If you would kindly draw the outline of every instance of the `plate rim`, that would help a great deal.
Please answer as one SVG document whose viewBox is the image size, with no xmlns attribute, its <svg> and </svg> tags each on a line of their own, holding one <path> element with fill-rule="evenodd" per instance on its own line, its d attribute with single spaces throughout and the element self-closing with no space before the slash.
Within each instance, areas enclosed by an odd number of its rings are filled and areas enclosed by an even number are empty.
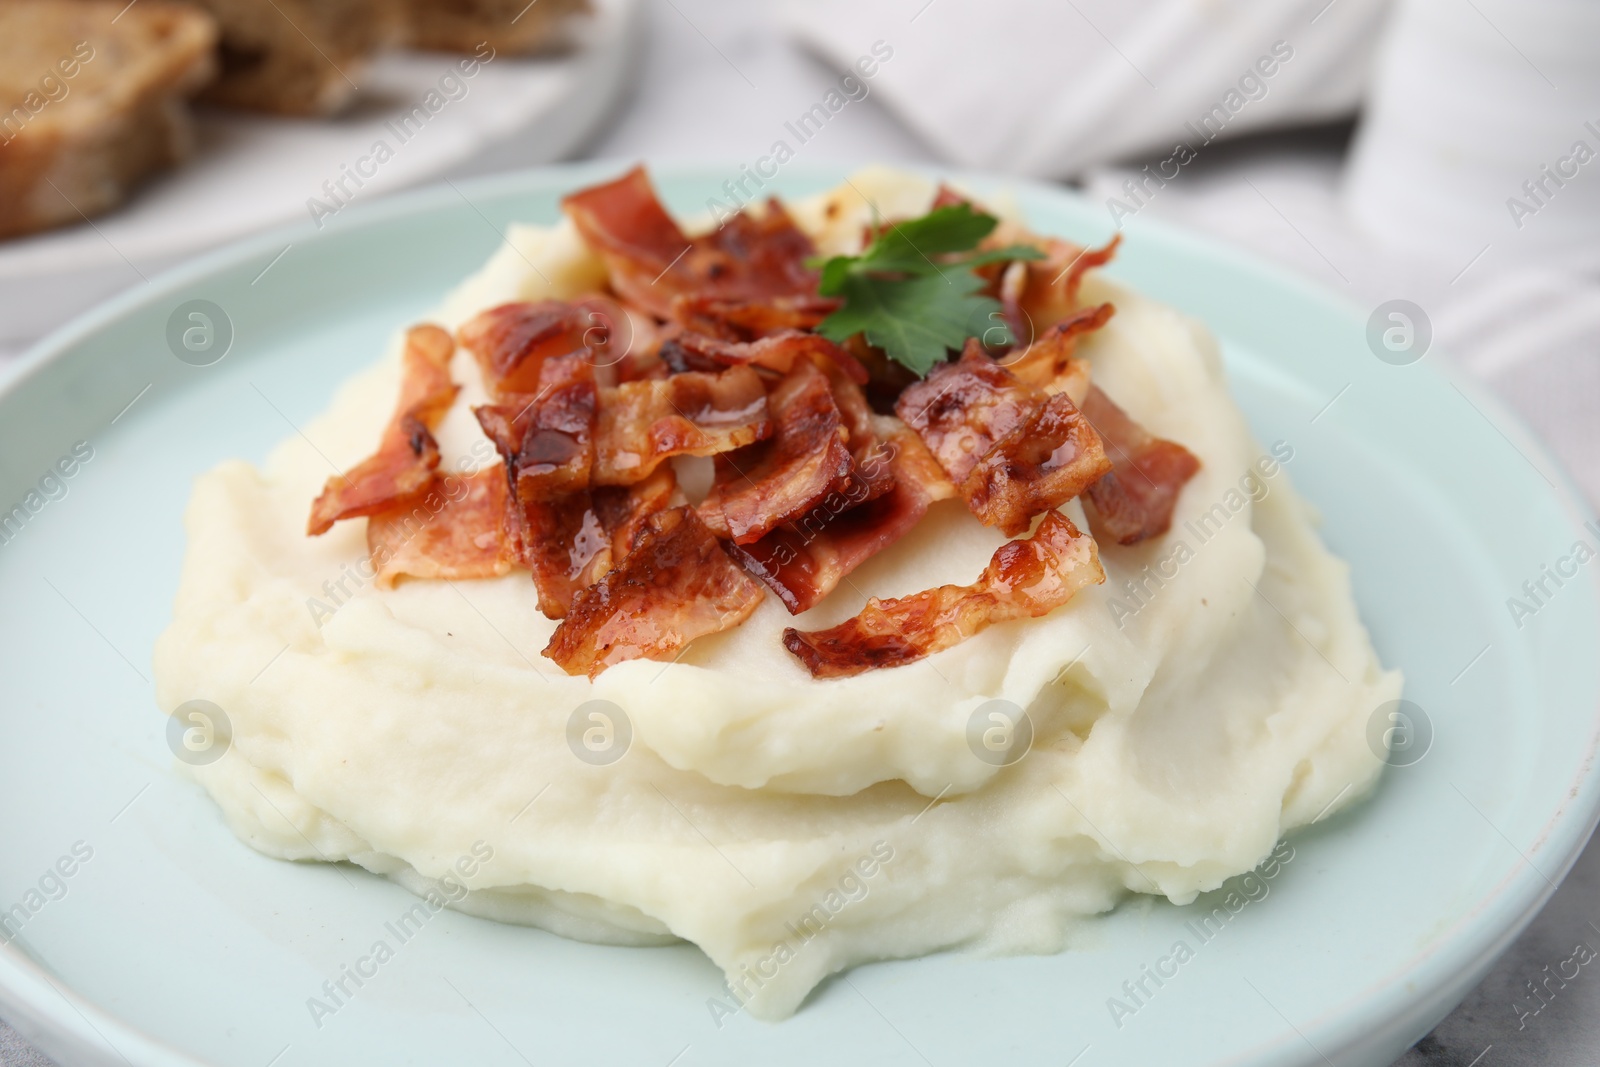
<svg viewBox="0 0 1600 1067">
<path fill-rule="evenodd" d="M 1513 845 L 1520 861 L 1429 947 L 1414 951 L 1402 964 L 1301 1024 L 1297 1030 L 1333 1036 L 1337 1041 L 1310 1046 L 1346 1054 L 1414 1023 L 1424 1004 L 1444 996 L 1452 1008 L 1460 999 L 1450 991 L 1460 985 L 1463 996 L 1547 903 L 1578 858 L 1600 821 L 1600 777 L 1592 773 L 1600 753 L 1600 707 L 1595 708 L 1579 769 L 1527 853 Z M 0 401 L 22 392 L 74 347 L 142 307 L 218 273 L 275 254 L 285 244 L 309 244 L 346 237 L 449 206 L 522 193 L 559 193 L 627 169 L 641 159 L 607 157 L 543 165 L 453 182 L 433 181 L 352 206 L 320 228 L 308 221 L 281 223 L 189 258 L 71 318 L 29 346 L 0 383 Z M 16 1030 L 43 1050 L 71 1062 L 148 1067 L 208 1067 L 207 1063 L 149 1034 L 54 980 L 46 967 L 10 942 L 0 942 L 0 1009 Z M 1354 299 L 1211 235 L 1163 220 L 1138 217 L 1123 227 L 1261 279 L 1358 323 L 1366 316 Z M 1549 483 L 1553 499 L 1580 524 L 1596 514 L 1569 472 L 1519 415 L 1463 370 L 1438 357 L 1424 370 L 1461 392 Z M 955 166 L 896 162 L 889 167 L 921 176 L 1089 205 L 1085 193 L 1038 179 Z M 643 158 L 652 175 L 696 182 L 738 171 L 738 162 L 712 157 L 690 160 Z M 785 167 L 786 181 L 832 183 L 868 164 L 837 162 Z M 1231 1062 L 1264 1061 L 1297 1041 L 1294 1032 L 1252 1045 Z M 1560 875 L 1547 875 L 1531 857 L 1554 854 Z M 1581 585 L 1600 609 L 1600 575 L 1592 575 Z"/>
</svg>

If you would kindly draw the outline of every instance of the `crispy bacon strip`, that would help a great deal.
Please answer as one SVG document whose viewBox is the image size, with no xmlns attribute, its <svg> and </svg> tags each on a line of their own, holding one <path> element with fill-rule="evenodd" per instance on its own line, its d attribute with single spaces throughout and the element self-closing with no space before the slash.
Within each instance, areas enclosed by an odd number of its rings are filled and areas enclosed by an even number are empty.
<svg viewBox="0 0 1600 1067">
<path fill-rule="evenodd" d="M 565 618 L 576 598 L 611 570 L 632 548 L 644 522 L 667 506 L 677 483 L 671 467 L 663 467 L 648 478 L 630 487 L 606 487 L 543 500 L 523 501 L 520 507 L 517 538 L 522 561 L 531 569 L 539 597 L 539 610 L 551 619 Z"/>
<path fill-rule="evenodd" d="M 677 455 L 709 456 L 745 446 L 769 437 L 773 429 L 765 390 L 759 375 L 750 367 L 738 367 L 717 373 L 685 373 L 658 380 L 641 380 L 601 389 L 596 440 L 597 447 L 592 482 L 596 485 L 627 485 L 644 479 L 664 460 Z"/>
<path fill-rule="evenodd" d="M 456 345 L 448 332 L 434 325 L 420 325 L 408 331 L 405 342 L 400 397 L 377 452 L 344 475 L 332 476 L 311 508 L 307 535 L 317 536 L 327 532 L 337 521 L 376 514 L 410 502 L 432 485 L 441 456 L 432 433 L 453 404 L 459 389 L 450 379 L 450 362 Z"/>
<path fill-rule="evenodd" d="M 814 606 L 857 567 L 910 532 L 934 501 L 953 497 L 956 491 L 916 435 L 901 429 L 856 466 L 860 480 L 843 493 L 826 498 L 807 515 L 751 544 L 729 546 L 729 551 L 795 615 Z M 885 495 L 869 497 L 869 485 L 886 481 L 891 488 Z"/>
<path fill-rule="evenodd" d="M 690 240 L 660 203 L 643 167 L 637 167 L 616 180 L 579 191 L 563 200 L 563 207 L 588 245 L 606 262 L 613 288 L 626 300 L 662 318 L 671 317 L 674 299 L 681 294 L 727 301 L 763 300 L 783 296 L 815 296 L 817 275 L 804 264 L 815 252 L 809 238 L 797 228 L 776 200 L 769 200 L 761 218 L 746 211 L 732 217 L 712 232 Z"/>
<path fill-rule="evenodd" d="M 813 331 L 830 314 L 840 306 L 840 300 L 812 295 L 774 297 L 766 300 L 731 300 L 682 293 L 673 300 L 671 319 L 687 331 L 731 342 L 748 342 L 792 330 Z"/>
<path fill-rule="evenodd" d="M 488 392 L 495 397 L 513 394 L 535 395 L 538 391 L 541 368 L 546 359 L 584 352 L 586 326 L 579 311 L 570 303 L 551 301 L 506 303 L 480 313 L 459 328 L 457 338 L 462 347 L 471 352 L 478 363 Z"/>
<path fill-rule="evenodd" d="M 513 476 L 517 499 L 527 501 L 571 492 L 588 487 L 594 462 L 598 396 L 593 369 L 585 355 L 566 355 L 543 361 L 533 394 L 502 394 L 505 403 L 480 407 L 473 410 L 486 434 L 495 443 Z"/>
<path fill-rule="evenodd" d="M 676 475 L 671 466 L 663 466 L 643 481 L 627 487 L 601 487 L 590 492 L 590 506 L 610 538 L 609 557 L 602 561 L 601 574 L 626 557 L 638 542 L 650 517 L 668 508 L 677 486 Z"/>
<path fill-rule="evenodd" d="M 479 365 L 488 392 L 496 399 L 538 394 L 543 363 L 548 360 L 579 355 L 609 384 L 613 376 L 604 372 L 641 352 L 644 359 L 654 359 L 652 328 L 633 319 L 622 306 L 604 296 L 591 296 L 575 301 L 512 302 L 483 311 L 457 329 L 458 344 L 470 351 Z"/>
<path fill-rule="evenodd" d="M 969 198 L 942 181 L 937 188 L 935 197 L 930 205 L 930 211 L 946 207 L 973 203 Z"/>
<path fill-rule="evenodd" d="M 847 488 L 854 464 L 829 378 L 808 361 L 798 363 L 768 397 L 775 432 L 770 440 L 718 457 L 717 477 L 711 493 L 699 510 L 713 530 L 739 544 L 754 542 L 775 528 L 807 513 L 830 494 Z"/>
<path fill-rule="evenodd" d="M 1113 468 L 1097 433 L 1066 393 L 1058 393 L 1033 410 L 1027 419 L 999 441 L 978 461 L 959 488 L 971 511 L 984 523 L 1014 537 L 1026 531 L 1035 516 L 1052 510 L 1084 492 Z"/>
<path fill-rule="evenodd" d="M 1080 406 L 1089 389 L 1090 369 L 1087 362 L 1077 357 L 1075 351 L 1079 338 L 1102 328 L 1115 311 L 1113 304 L 1108 303 L 1074 311 L 1065 319 L 1047 329 L 1024 348 L 1007 353 L 999 362 L 1019 380 L 1047 393 L 1067 392 Z"/>
<path fill-rule="evenodd" d="M 1028 337 L 1027 330 L 1040 331 L 1065 320 L 1077 309 L 1078 292 L 1087 271 L 1100 267 L 1111 261 L 1120 243 L 1121 235 L 1117 234 L 1101 248 L 1089 249 L 1055 238 L 1049 238 L 1036 242 L 1046 254 L 1046 259 L 1032 262 L 1020 261 L 1010 268 L 1020 280 L 1002 286 L 1001 299 L 1006 319 L 1014 325 L 1023 324 L 1019 337 Z"/>
<path fill-rule="evenodd" d="M 581 492 L 550 500 L 521 501 L 517 507 L 516 536 L 521 559 L 530 570 L 538 593 L 538 608 L 547 618 L 558 619 L 565 617 L 576 597 L 603 574 L 607 560 L 600 558 L 610 545 L 610 539 L 592 508 L 589 493 Z"/>
<path fill-rule="evenodd" d="M 831 629 L 809 633 L 787 628 L 783 643 L 816 678 L 848 677 L 872 669 L 904 665 L 954 646 L 993 624 L 1026 617 L 1040 617 L 1067 603 L 1080 589 L 1106 580 L 1094 541 L 1060 513 L 1049 512 L 1031 538 L 1009 542 L 996 551 L 976 583 L 966 586 L 946 585 L 905 597 L 885 600 L 872 597 L 859 615 Z"/>
<path fill-rule="evenodd" d="M 514 488 L 508 490 L 503 534 L 509 556 L 532 571 L 542 613 L 551 618 L 563 618 L 577 593 L 596 581 L 631 548 L 640 522 L 666 507 L 677 484 L 672 468 L 664 466 L 642 481 L 627 487 L 606 487 L 545 496 L 518 497 Z M 493 409 L 476 410 L 487 431 L 506 455 L 502 425 L 485 416 Z M 516 462 L 514 453 L 502 478 L 514 487 Z"/>
<path fill-rule="evenodd" d="M 687 331 L 678 331 L 663 342 L 659 355 L 676 374 L 691 371 L 712 371 L 735 366 L 753 366 L 787 375 L 801 359 L 827 360 L 838 368 L 839 372 L 858 385 L 867 383 L 868 376 L 864 365 L 840 345 L 819 335 L 794 331 L 781 332 L 752 342 L 732 342 Z"/>
<path fill-rule="evenodd" d="M 912 429 L 917 432 L 951 480 L 959 486 L 994 443 L 1024 423 L 1039 403 L 1038 394 L 988 357 L 977 339 L 969 339 L 959 361 L 939 365 L 923 380 L 905 388 L 896 404 L 896 413 Z"/>
<path fill-rule="evenodd" d="M 892 467 L 873 466 L 869 461 L 880 451 L 880 436 L 876 418 L 861 386 L 833 363 L 822 368 L 829 378 L 835 404 L 839 409 L 854 467 L 854 475 L 868 485 L 868 500 L 886 494 L 893 486 L 894 474 Z"/>
<path fill-rule="evenodd" d="M 594 460 L 597 395 L 592 369 L 584 356 L 567 355 L 543 361 L 537 394 L 530 399 L 513 394 L 512 404 L 479 406 L 474 413 L 504 460 L 510 504 L 505 513 L 505 537 L 515 558 L 532 570 L 542 612 L 553 619 L 564 616 L 578 592 L 600 578 L 631 545 L 631 529 L 647 515 L 664 508 L 676 484 L 671 468 L 661 468 L 634 486 L 589 489 Z"/>
<path fill-rule="evenodd" d="M 691 507 L 683 506 L 656 514 L 646 522 L 632 551 L 594 586 L 582 591 L 543 652 L 570 674 L 594 677 L 614 664 L 635 658 L 669 659 L 694 639 L 738 625 L 756 609 L 762 597 L 761 587 L 736 565 Z"/>
<path fill-rule="evenodd" d="M 1163 534 L 1169 529 L 1179 493 L 1200 467 L 1199 459 L 1178 443 L 1155 437 L 1138 424 L 1096 387 L 1091 385 L 1082 411 L 1099 433 L 1112 460 L 1112 469 L 1087 489 L 1089 523 L 1095 535 L 1127 546 Z"/>
<path fill-rule="evenodd" d="M 1024 383 L 987 357 L 976 340 L 970 340 L 959 362 L 940 366 L 923 381 L 907 389 L 896 406 L 903 419 L 919 434 L 960 491 L 973 515 L 1013 537 L 1025 531 L 1034 517 L 1075 498 L 1112 468 L 1097 434 L 1064 391 L 1051 396 Z"/>
<path fill-rule="evenodd" d="M 458 580 L 496 577 L 509 573 L 516 559 L 505 533 L 508 492 L 506 480 L 500 469 L 488 468 L 469 475 L 446 475 L 416 503 L 372 516 L 366 531 L 370 558 L 379 588 L 392 588 L 403 578 Z"/>
</svg>

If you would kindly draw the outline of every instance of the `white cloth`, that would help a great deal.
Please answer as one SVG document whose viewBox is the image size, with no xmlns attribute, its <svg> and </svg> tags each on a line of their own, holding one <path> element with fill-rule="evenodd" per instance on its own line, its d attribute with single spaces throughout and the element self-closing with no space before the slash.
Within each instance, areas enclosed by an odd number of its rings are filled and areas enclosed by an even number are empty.
<svg viewBox="0 0 1600 1067">
<path fill-rule="evenodd" d="M 1409 258 L 1379 244 L 1348 223 L 1340 196 L 1341 158 L 1287 154 L 1253 153 L 1184 175 L 1158 191 L 1143 210 L 1209 232 L 1299 270 L 1370 311 L 1389 299 L 1407 299 L 1419 305 L 1430 319 L 1435 335 L 1427 359 L 1448 359 L 1482 381 L 1524 419 L 1549 446 L 1596 507 L 1600 499 L 1600 281 L 1551 269 L 1490 251 L 1471 264 Z M 1091 174 L 1086 192 L 1100 202 L 1121 194 L 1127 170 L 1103 169 Z"/>
<path fill-rule="evenodd" d="M 791 33 L 832 64 L 845 70 L 877 40 L 894 49 L 873 86 L 888 106 L 945 158 L 960 165 L 1049 177 L 1073 176 L 1089 165 L 1173 147 L 1179 140 L 1197 150 L 1207 137 L 1326 120 L 1353 115 L 1365 89 L 1369 61 L 1389 0 L 881 0 L 806 0 L 786 10 Z"/>
</svg>

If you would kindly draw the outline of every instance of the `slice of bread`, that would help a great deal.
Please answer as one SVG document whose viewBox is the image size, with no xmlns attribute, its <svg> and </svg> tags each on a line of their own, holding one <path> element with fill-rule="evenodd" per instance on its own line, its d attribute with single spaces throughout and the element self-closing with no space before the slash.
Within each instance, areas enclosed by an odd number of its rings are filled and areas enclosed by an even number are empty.
<svg viewBox="0 0 1600 1067">
<path fill-rule="evenodd" d="M 339 111 L 351 100 L 367 64 L 375 53 L 399 41 L 403 32 L 403 15 L 392 0 L 195 0 L 215 17 L 221 26 L 221 75 L 205 93 L 206 100 L 227 106 L 290 115 L 327 115 Z"/>
<path fill-rule="evenodd" d="M 213 76 L 216 26 L 208 16 L 186 5 L 150 0 L 127 6 L 124 0 L 0 0 L 0 238 L 76 222 L 119 204 L 138 181 L 186 156 L 193 138 L 185 99 Z"/>
<path fill-rule="evenodd" d="M 402 0 L 409 28 L 407 42 L 414 48 L 473 53 L 485 44 L 499 54 L 525 55 L 559 50 L 572 42 L 569 32 L 573 16 L 593 10 L 588 0 L 416 0 Z"/>
</svg>

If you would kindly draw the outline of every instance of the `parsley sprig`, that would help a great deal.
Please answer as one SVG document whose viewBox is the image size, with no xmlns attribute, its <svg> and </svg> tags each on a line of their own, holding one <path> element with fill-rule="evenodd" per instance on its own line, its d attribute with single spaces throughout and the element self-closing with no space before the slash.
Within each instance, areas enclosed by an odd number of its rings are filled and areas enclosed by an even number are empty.
<svg viewBox="0 0 1600 1067">
<path fill-rule="evenodd" d="M 886 226 L 859 256 L 835 256 L 821 263 L 820 294 L 843 297 L 845 303 L 820 324 L 817 332 L 837 342 L 859 333 L 894 360 L 924 376 L 952 350 L 961 348 L 968 336 L 982 336 L 988 343 L 1007 344 L 1012 340 L 998 301 L 982 293 L 986 281 L 973 269 L 992 262 L 1045 258 L 1037 249 L 1022 245 L 978 251 L 975 247 L 994 230 L 999 220 L 962 203 L 935 209 L 924 216 Z"/>
</svg>

